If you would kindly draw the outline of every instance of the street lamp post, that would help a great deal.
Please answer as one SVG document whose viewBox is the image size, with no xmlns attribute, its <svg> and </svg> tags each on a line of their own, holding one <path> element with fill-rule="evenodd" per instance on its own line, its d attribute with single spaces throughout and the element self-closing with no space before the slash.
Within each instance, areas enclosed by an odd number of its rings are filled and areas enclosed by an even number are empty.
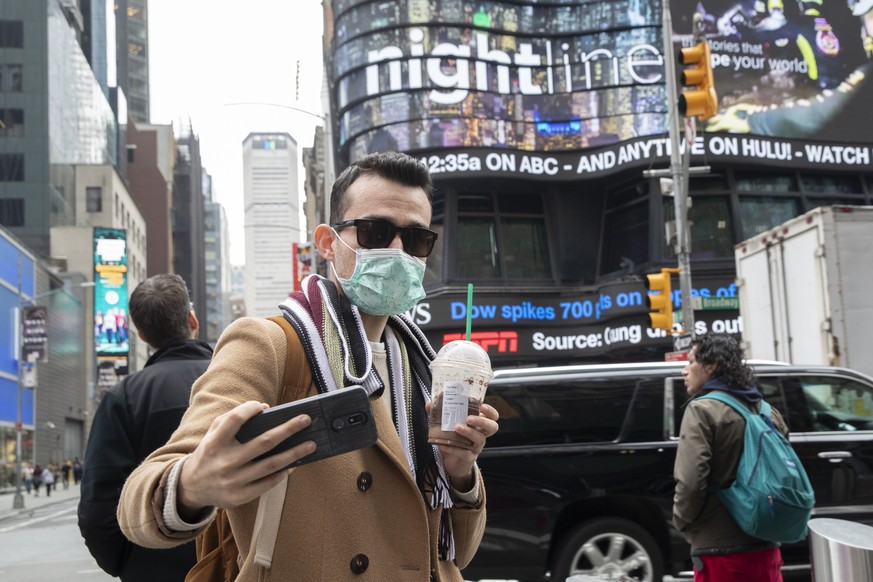
<svg viewBox="0 0 873 582">
<path fill-rule="evenodd" d="M 26 356 L 28 361 L 24 361 L 24 319 L 23 314 L 24 308 L 41 298 L 46 297 L 58 292 L 70 292 L 67 286 L 54 289 L 44 293 L 36 294 L 29 299 L 25 299 L 22 283 L 22 259 L 19 253 L 18 260 L 18 303 L 16 329 L 18 339 L 16 347 L 16 355 L 18 362 L 17 408 L 16 419 L 16 487 L 13 502 L 13 509 L 24 509 L 24 497 L 22 491 L 22 443 L 23 421 L 23 393 L 25 381 L 25 371 L 31 366 L 36 366 L 35 359 L 31 353 Z M 93 287 L 95 283 L 86 281 L 75 285 L 80 288 Z"/>
</svg>

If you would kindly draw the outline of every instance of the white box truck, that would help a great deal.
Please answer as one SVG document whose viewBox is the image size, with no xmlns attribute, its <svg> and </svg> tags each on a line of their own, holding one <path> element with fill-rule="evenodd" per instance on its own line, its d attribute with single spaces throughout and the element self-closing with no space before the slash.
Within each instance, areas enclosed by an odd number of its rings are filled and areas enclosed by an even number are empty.
<svg viewBox="0 0 873 582">
<path fill-rule="evenodd" d="M 783 361 L 792 363 L 844 366 L 873 376 L 873 206 L 835 206 L 818 208 L 744 241 L 735 247 L 735 256 L 743 340 L 747 357 Z"/>
</svg>

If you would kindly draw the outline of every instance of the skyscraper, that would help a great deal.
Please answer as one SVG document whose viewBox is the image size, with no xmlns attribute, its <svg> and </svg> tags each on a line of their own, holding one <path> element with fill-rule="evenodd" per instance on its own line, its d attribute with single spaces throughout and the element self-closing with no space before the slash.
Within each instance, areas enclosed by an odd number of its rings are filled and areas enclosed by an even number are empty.
<svg viewBox="0 0 873 582">
<path fill-rule="evenodd" d="M 75 4 L 18 0 L 4 0 L 0 5 L 0 138 L 0 223 L 40 256 L 49 255 L 51 226 L 76 224 L 75 165 L 117 165 L 118 128 L 113 111 L 81 48 L 82 16 Z"/>
<path fill-rule="evenodd" d="M 206 340 L 214 345 L 224 329 L 231 321 L 231 268 L 229 252 L 230 247 L 228 223 L 224 207 L 215 200 L 211 176 L 205 172 L 202 179 L 205 199 L 204 220 L 204 259 L 206 294 Z"/>
<path fill-rule="evenodd" d="M 296 141 L 288 133 L 250 133 L 243 142 L 243 167 L 245 218 L 245 302 L 248 316 L 272 316 L 278 313 L 277 304 L 282 301 L 293 288 L 293 243 L 301 240 Z"/>
<path fill-rule="evenodd" d="M 118 84 L 127 99 L 128 114 L 138 123 L 150 123 L 149 98 L 149 73 L 148 0 L 117 0 L 115 3 L 116 17 L 115 27 L 117 48 L 117 72 Z"/>
<path fill-rule="evenodd" d="M 205 202 L 203 186 L 204 173 L 201 160 L 199 139 L 190 126 L 181 129 L 183 135 L 177 136 L 177 151 L 174 171 L 172 235 L 173 239 L 173 270 L 186 280 L 200 323 L 198 337 L 205 340 L 207 327 L 206 290 L 204 259 L 205 255 L 204 224 Z"/>
</svg>

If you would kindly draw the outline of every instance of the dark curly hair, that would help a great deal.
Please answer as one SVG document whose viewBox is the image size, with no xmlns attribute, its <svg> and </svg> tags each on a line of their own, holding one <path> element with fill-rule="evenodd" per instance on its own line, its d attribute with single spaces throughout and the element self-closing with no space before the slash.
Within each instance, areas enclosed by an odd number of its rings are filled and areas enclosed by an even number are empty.
<svg viewBox="0 0 873 582">
<path fill-rule="evenodd" d="M 696 361 L 704 366 L 715 366 L 715 377 L 721 379 L 730 387 L 746 387 L 755 384 L 755 374 L 751 367 L 745 364 L 742 348 L 737 340 L 731 336 L 724 334 L 711 334 L 697 337 L 692 343 L 692 347 Z"/>
</svg>

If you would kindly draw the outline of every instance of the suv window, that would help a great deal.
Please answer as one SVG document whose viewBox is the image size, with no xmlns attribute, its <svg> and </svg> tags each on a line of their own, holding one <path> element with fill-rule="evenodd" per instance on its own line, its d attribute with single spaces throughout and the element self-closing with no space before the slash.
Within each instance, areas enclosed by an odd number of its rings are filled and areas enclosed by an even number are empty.
<svg viewBox="0 0 873 582">
<path fill-rule="evenodd" d="M 488 440 L 488 448 L 496 447 L 593 442 L 610 442 L 618 439 L 628 414 L 628 408 L 637 385 L 637 379 L 618 379 L 541 382 L 534 384 L 512 383 L 492 385 L 486 395 L 486 402 L 496 408 L 500 414 L 500 430 Z M 639 400 L 642 409 L 652 408 L 650 413 L 638 415 L 642 422 L 654 425 L 656 433 L 662 430 L 661 401 L 654 403 L 651 395 Z"/>
<path fill-rule="evenodd" d="M 489 447 L 623 441 L 637 442 L 663 440 L 665 432 L 663 379 L 659 378 L 639 381 L 635 378 L 609 378 L 605 379 L 584 379 L 531 384 L 517 383 L 492 385 L 485 400 L 500 412 L 500 431 L 488 440 Z"/>
<path fill-rule="evenodd" d="M 630 414 L 626 420 L 626 434 L 621 434 L 621 440 L 627 442 L 636 442 L 659 441 L 664 440 L 667 430 L 664 406 L 664 381 L 661 377 L 660 378 L 640 382 L 635 393 Z"/>
<path fill-rule="evenodd" d="M 831 431 L 844 431 L 873 430 L 873 391 L 867 386 L 849 379 L 825 376 L 803 376 L 796 379 L 799 383 L 806 401 L 810 426 L 809 430 L 814 432 Z"/>
<path fill-rule="evenodd" d="M 757 384 L 767 402 L 779 410 L 786 422 L 791 433 L 873 430 L 873 389 L 854 380 L 832 376 L 758 376 Z M 677 432 L 684 410 L 681 406 L 687 399 L 683 386 L 674 383 L 676 403 L 676 428 Z"/>
</svg>

